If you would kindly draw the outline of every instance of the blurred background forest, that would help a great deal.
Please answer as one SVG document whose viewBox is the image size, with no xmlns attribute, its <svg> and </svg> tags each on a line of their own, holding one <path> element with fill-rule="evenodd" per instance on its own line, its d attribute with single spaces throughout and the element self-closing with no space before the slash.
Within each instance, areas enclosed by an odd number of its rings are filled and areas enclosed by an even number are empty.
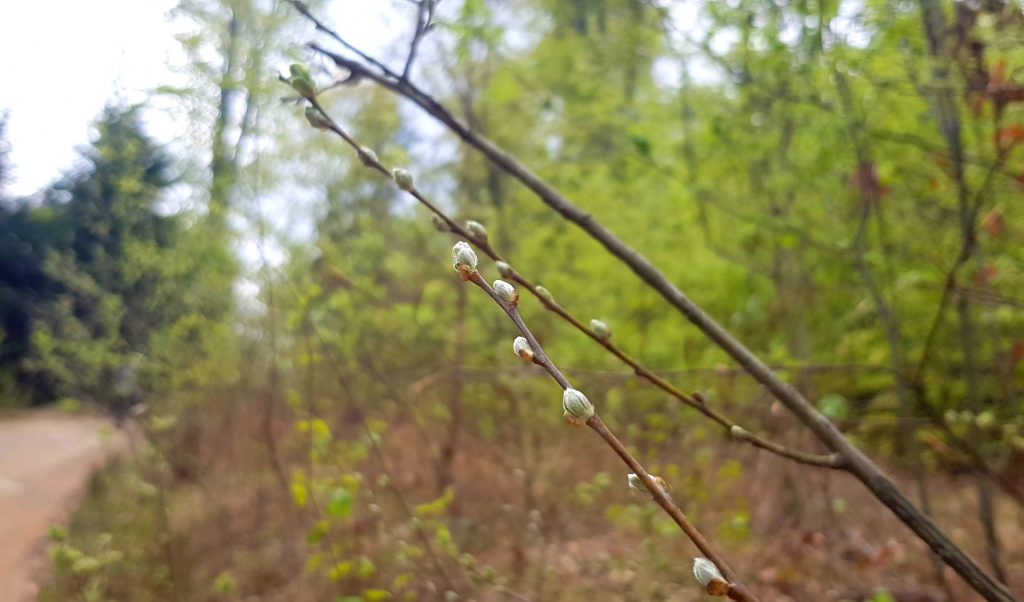
<svg viewBox="0 0 1024 602">
<path fill-rule="evenodd" d="M 95 476 L 69 525 L 51 528 L 43 600 L 672 600 L 709 599 L 692 577 L 693 545 L 647 496 L 628 489 L 625 468 L 590 432 L 565 426 L 557 392 L 541 369 L 513 357 L 515 329 L 489 299 L 452 272 L 450 228 L 359 158 L 340 138 L 310 127 L 302 101 L 285 82 L 291 63 L 307 64 L 324 111 L 386 165 L 409 169 L 419 189 L 456 221 L 484 224 L 490 246 L 582 323 L 602 319 L 630 366 L 523 289 L 520 311 L 550 355 L 650 471 L 665 478 L 676 501 L 762 600 L 974 600 L 979 595 L 849 473 L 759 449 L 731 427 L 685 405 L 690 392 L 749 432 L 807 454 L 831 452 L 784 405 L 596 241 L 540 203 L 532 191 L 395 92 L 305 46 L 311 40 L 350 59 L 362 60 L 288 3 L 269 0 L 183 0 L 167 17 L 181 23 L 179 82 L 156 88 L 142 105 L 110 99 L 75 170 L 24 199 L 0 192 L 0 405 L 7 410 L 54 404 L 70 411 L 111 413 L 132 445 Z M 397 0 L 379 3 L 395 16 L 381 32 L 381 62 L 428 92 L 475 132 L 492 140 L 632 246 L 814 404 L 992 577 L 1024 597 L 1024 59 L 1024 8 L 1019 1 L 766 0 Z M 307 7 L 342 37 L 369 25 L 346 17 L 346 0 L 322 0 Z M 159 111 L 186 129 L 175 141 L 157 141 L 146 117 Z M 479 269 L 490 282 L 499 270 L 482 252 Z M 0 183 L 11 174 L 0 154 Z"/>
</svg>

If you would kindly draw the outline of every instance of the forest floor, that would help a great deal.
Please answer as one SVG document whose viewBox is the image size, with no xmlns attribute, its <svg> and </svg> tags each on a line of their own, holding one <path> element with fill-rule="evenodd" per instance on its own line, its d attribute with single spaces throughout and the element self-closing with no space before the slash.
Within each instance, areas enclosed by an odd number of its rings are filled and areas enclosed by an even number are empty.
<svg viewBox="0 0 1024 602">
<path fill-rule="evenodd" d="M 67 518 L 80 500 L 90 476 L 113 453 L 125 447 L 125 439 L 110 421 L 99 417 L 73 414 L 48 409 L 22 412 L 0 418 L 0 543 L 0 599 L 9 602 L 25 602 L 36 599 L 38 579 L 46 570 L 45 537 L 50 526 Z"/>
</svg>

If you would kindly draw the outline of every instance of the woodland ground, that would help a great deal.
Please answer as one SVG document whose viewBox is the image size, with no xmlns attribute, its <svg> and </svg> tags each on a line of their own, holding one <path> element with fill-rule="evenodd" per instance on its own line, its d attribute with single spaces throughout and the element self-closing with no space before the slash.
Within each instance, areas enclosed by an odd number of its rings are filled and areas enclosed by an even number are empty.
<svg viewBox="0 0 1024 602">
<path fill-rule="evenodd" d="M 808 470 L 746 447 L 705 440 L 694 446 L 683 443 L 673 455 L 681 470 L 672 480 L 679 505 L 697 508 L 694 521 L 717 535 L 748 582 L 765 601 L 894 600 L 898 602 L 980 601 L 948 567 L 942 572 L 947 586 L 939 585 L 935 566 L 922 543 L 848 474 Z M 457 494 L 446 519 L 462 549 L 498 569 L 532 600 L 665 600 L 683 602 L 702 600 L 687 573 L 693 550 L 681 537 L 657 548 L 647 548 L 635 531 L 608 518 L 615 509 L 648 503 L 627 493 L 616 459 L 582 429 L 545 442 L 543 454 L 552 460 L 526 500 L 520 472 L 510 468 L 500 446 L 467 432 L 455 462 L 453 487 Z M 302 567 L 311 552 L 305 537 L 312 519 L 308 509 L 295 508 L 289 492 L 267 479 L 267 459 L 254 406 L 243 404 L 192 425 L 171 454 L 178 459 L 170 519 L 178 533 L 179 557 L 197 585 L 226 570 L 241 584 L 240 599 L 312 601 L 324 599 L 328 591 Z M 983 565 L 987 564 L 971 476 L 930 473 L 927 483 L 937 524 Z M 395 483 L 411 503 L 429 501 L 436 493 L 429 456 L 412 426 L 399 420 L 388 427 L 382 448 Z M 1024 595 L 1024 510 L 1002 495 L 995 505 L 1012 592 Z M 275 429 L 285 469 L 301 465 L 304 447 L 289 419 L 278 418 Z M 613 485 L 590 493 L 585 509 L 574 511 L 579 489 L 567 500 L 564 485 L 603 472 Z M 543 516 L 540 543 L 524 543 L 524 511 L 529 505 Z M 328 421 L 339 440 L 356 436 L 350 417 L 336 416 Z M 885 467 L 905 491 L 914 492 L 913 476 L 889 466 Z M 361 531 L 389 530 L 390 517 L 370 517 Z M 186 599 L 221 600 L 204 587 L 196 587 Z M 93 509 L 77 514 L 80 526 L 102 521 Z M 657 597 L 643 587 L 649 579 L 665 583 Z M 373 461 L 361 467 L 365 474 L 381 474 Z M 689 493 L 703 490 L 712 498 L 688 500 Z M 486 592 L 475 598 L 482 601 L 505 599 Z M 30 542 L 41 535 L 46 521 L 39 521 Z M 736 526 L 736 507 L 744 508 L 742 525 Z M 115 475 L 126 468 L 116 464 L 104 472 Z M 890 597 L 875 597 L 883 588 Z M 95 508 L 111 508 L 109 500 Z M 695 488 L 693 479 L 707 481 Z"/>
</svg>

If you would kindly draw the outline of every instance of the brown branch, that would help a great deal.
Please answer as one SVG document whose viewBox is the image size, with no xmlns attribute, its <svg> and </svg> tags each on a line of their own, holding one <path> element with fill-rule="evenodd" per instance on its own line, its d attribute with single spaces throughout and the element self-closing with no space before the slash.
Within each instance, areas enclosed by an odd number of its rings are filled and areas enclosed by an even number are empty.
<svg viewBox="0 0 1024 602">
<path fill-rule="evenodd" d="M 419 46 L 424 36 L 431 30 L 434 12 L 436 5 L 435 0 L 419 0 L 417 3 L 417 21 L 415 31 L 410 46 L 407 58 L 402 72 L 401 79 L 405 80 L 409 77 L 414 62 L 416 58 Z"/>
<path fill-rule="evenodd" d="M 729 582 L 729 597 L 736 600 L 753 602 L 758 599 L 737 580 L 736 574 L 701 533 L 688 519 L 664 488 L 651 476 L 603 421 L 595 411 L 586 421 L 586 425 L 598 434 L 606 443 L 641 480 L 656 502 L 673 520 L 701 553 L 713 562 Z M 517 303 L 511 303 L 501 298 L 487 283 L 478 271 L 474 269 L 468 276 L 468 280 L 483 290 L 506 314 L 529 343 L 533 354 L 533 362 L 544 368 L 563 390 L 574 388 L 545 353 L 536 338 L 519 313 Z"/>
<path fill-rule="evenodd" d="M 937 554 L 986 599 L 1004 602 L 1014 600 L 1011 594 L 941 531 L 930 518 L 913 504 L 881 469 L 857 447 L 844 437 L 837 427 L 798 391 L 775 374 L 770 368 L 690 299 L 645 257 L 616 236 L 588 213 L 580 208 L 494 143 L 473 131 L 455 117 L 440 103 L 406 80 L 398 81 L 370 70 L 360 63 L 347 59 L 311 43 L 311 48 L 327 56 L 346 69 L 358 71 L 387 89 L 412 101 L 447 127 L 461 139 L 478 150 L 490 161 L 534 192 L 548 207 L 579 227 L 621 261 L 704 333 L 712 341 L 728 354 L 778 399 L 827 446 L 842 457 L 851 473 Z"/>
<path fill-rule="evenodd" d="M 793 450 L 748 430 L 724 414 L 708 406 L 702 397 L 687 394 L 645 366 L 614 344 L 609 337 L 602 337 L 563 307 L 546 295 L 540 293 L 536 285 L 509 266 L 508 278 L 529 291 L 548 309 L 569 323 L 633 369 L 635 374 L 651 383 L 680 402 L 695 409 L 703 415 L 719 424 L 732 439 L 748 443 L 761 449 L 800 463 L 819 467 L 837 469 L 845 467 L 842 458 L 837 454 L 817 454 Z M 443 221 L 451 232 L 470 241 L 484 253 L 497 262 L 508 263 L 486 239 L 475 235 L 441 210 L 413 186 L 407 192 Z M 325 128 L 335 133 L 356 151 L 364 165 L 390 177 L 392 172 L 357 142 L 329 116 L 318 102 L 312 103 L 324 120 Z"/>
</svg>

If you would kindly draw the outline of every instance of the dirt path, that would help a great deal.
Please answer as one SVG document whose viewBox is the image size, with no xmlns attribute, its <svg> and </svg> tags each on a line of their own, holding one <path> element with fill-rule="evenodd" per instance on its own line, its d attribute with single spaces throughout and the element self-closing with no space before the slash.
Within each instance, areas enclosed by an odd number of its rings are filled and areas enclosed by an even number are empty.
<svg viewBox="0 0 1024 602">
<path fill-rule="evenodd" d="M 46 569 L 45 538 L 49 525 L 64 520 L 80 498 L 89 477 L 111 453 L 123 446 L 123 439 L 107 421 L 99 418 L 67 414 L 52 410 L 26 412 L 0 420 L 0 600 L 7 602 L 28 602 L 36 599 L 37 587 L 33 579 Z"/>
</svg>

